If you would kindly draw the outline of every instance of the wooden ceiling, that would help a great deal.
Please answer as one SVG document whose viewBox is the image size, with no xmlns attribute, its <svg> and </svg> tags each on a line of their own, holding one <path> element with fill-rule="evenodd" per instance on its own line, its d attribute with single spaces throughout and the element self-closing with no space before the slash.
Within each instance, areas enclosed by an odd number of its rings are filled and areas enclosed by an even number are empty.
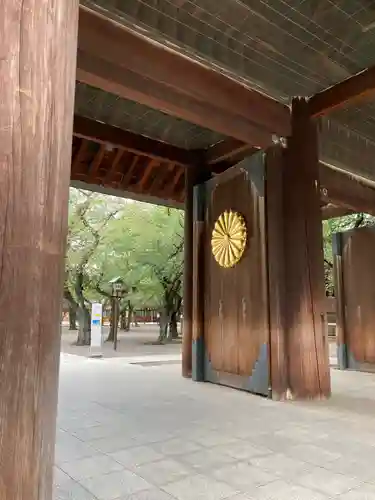
<svg viewBox="0 0 375 500">
<path fill-rule="evenodd" d="M 207 171 L 207 175 L 216 175 L 246 157 L 257 152 L 256 148 L 244 147 L 242 142 L 234 139 L 224 140 L 209 148 L 198 150 L 187 150 L 129 132 L 79 116 L 75 116 L 74 123 L 71 176 L 72 184 L 88 189 L 101 190 L 110 194 L 129 197 L 146 201 L 162 203 L 179 208 L 183 208 L 184 196 L 184 182 L 185 170 L 193 165 L 199 164 Z M 375 190 L 341 172 L 328 168 L 321 162 L 320 171 L 322 214 L 325 219 L 357 211 L 362 211 L 375 215 Z"/>
<path fill-rule="evenodd" d="M 74 122 L 74 129 L 72 155 L 71 180 L 85 183 L 89 186 L 98 185 L 102 187 L 126 193 L 166 200 L 177 206 L 183 204 L 184 194 L 184 166 L 189 164 L 195 158 L 194 154 L 170 145 L 140 136 L 81 117 L 76 116 Z"/>
<path fill-rule="evenodd" d="M 81 6 L 80 10 L 77 70 L 76 114 L 74 125 L 72 181 L 138 197 L 181 205 L 183 201 L 184 172 L 189 166 L 199 164 L 209 172 L 218 173 L 260 148 L 264 149 L 288 136 L 290 129 L 290 111 L 285 99 L 276 100 L 260 93 L 237 75 L 228 75 L 220 65 L 215 66 L 212 60 L 188 55 L 181 46 L 171 46 L 168 40 L 156 37 L 154 32 L 143 31 L 136 21 L 123 18 L 118 12 L 102 9 L 95 12 L 89 8 Z M 322 201 L 326 213 L 356 210 L 373 211 L 374 197 L 370 181 L 375 181 L 375 142 L 364 136 L 365 126 L 371 131 L 370 122 L 361 118 L 361 127 L 357 128 L 356 113 L 346 113 L 359 100 L 371 97 L 375 89 L 374 70 L 369 69 L 330 88 L 324 88 L 323 77 L 310 101 L 311 115 L 320 120 Z M 359 183 L 337 170 L 347 171 L 363 178 Z M 340 121 L 321 119 L 328 114 L 346 117 Z M 91 1 L 84 2 L 95 8 L 109 1 L 97 2 Z M 204 0 L 208 7 L 211 0 Z"/>
</svg>

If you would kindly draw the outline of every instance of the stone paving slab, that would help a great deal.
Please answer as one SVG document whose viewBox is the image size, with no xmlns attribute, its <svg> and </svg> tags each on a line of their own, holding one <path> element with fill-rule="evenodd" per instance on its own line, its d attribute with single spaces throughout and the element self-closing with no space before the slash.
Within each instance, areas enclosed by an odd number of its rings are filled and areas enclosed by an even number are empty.
<svg viewBox="0 0 375 500">
<path fill-rule="evenodd" d="M 333 398 L 328 401 L 317 402 L 281 403 L 211 384 L 197 384 L 180 377 L 180 367 L 174 364 L 133 365 L 124 359 L 92 360 L 63 354 L 61 360 L 61 366 L 55 477 L 55 500 L 344 500 L 375 500 L 375 374 L 332 371 Z"/>
</svg>

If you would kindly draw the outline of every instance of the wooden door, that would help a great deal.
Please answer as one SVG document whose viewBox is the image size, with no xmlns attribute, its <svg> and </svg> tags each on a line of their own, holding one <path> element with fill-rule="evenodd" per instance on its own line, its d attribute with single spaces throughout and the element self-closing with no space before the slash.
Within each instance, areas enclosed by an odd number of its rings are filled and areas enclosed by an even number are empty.
<svg viewBox="0 0 375 500">
<path fill-rule="evenodd" d="M 204 308 L 205 380 L 239 388 L 263 395 L 270 396 L 269 363 L 269 337 L 268 300 L 265 241 L 264 176 L 265 171 L 263 153 L 244 161 L 206 183 L 205 190 L 205 272 L 204 287 L 205 295 Z M 245 251 L 237 264 L 229 268 L 221 267 L 214 257 L 211 243 L 212 233 L 216 222 L 222 213 L 231 211 L 242 216 L 247 231 Z"/>
<path fill-rule="evenodd" d="M 371 226 L 352 230 L 334 235 L 334 256 L 337 303 L 337 318 L 338 362 L 341 369 L 351 369 L 369 371 L 375 371 L 375 269 L 374 265 L 375 245 L 375 230 Z"/>
</svg>

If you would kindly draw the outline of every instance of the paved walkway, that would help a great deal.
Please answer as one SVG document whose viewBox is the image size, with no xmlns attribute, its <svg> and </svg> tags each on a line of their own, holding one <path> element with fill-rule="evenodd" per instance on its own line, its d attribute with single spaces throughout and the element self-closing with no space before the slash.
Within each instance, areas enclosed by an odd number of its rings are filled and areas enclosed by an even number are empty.
<svg viewBox="0 0 375 500">
<path fill-rule="evenodd" d="M 208 384 L 195 384 L 180 377 L 180 366 L 173 359 L 167 364 L 150 363 L 132 364 L 122 359 L 89 360 L 63 353 L 62 358 L 55 478 L 55 498 L 59 500 L 247 500 L 322 500 L 326 499 L 363 500 L 375 499 L 375 375 L 333 371 L 334 397 L 328 402 L 302 403 L 279 403 L 226 388 Z"/>
<path fill-rule="evenodd" d="M 159 332 L 159 327 L 155 324 L 141 324 L 136 329 L 134 326 L 130 332 L 118 331 L 118 346 L 117 351 L 114 351 L 112 342 L 104 342 L 101 351 L 104 357 L 121 357 L 144 356 L 153 355 L 157 356 L 162 355 L 179 355 L 181 351 L 181 339 L 174 340 L 173 343 L 168 343 L 164 345 L 156 344 Z M 90 354 L 90 347 L 86 346 L 78 346 L 74 345 L 77 339 L 77 332 L 70 332 L 67 327 L 62 326 L 61 349 L 65 353 L 88 357 Z M 106 325 L 103 329 L 103 339 L 107 338 L 110 329 Z M 93 350 L 97 352 L 98 348 Z"/>
</svg>

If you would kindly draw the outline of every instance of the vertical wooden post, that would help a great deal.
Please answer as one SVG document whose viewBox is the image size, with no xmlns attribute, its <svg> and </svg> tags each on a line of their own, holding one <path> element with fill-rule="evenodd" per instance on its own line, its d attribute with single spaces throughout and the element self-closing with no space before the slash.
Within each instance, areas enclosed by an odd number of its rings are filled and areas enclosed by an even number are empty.
<svg viewBox="0 0 375 500">
<path fill-rule="evenodd" d="M 0 60 L 0 408 L 0 498 L 12 500 L 50 500 L 52 496 L 52 468 L 54 451 L 57 399 L 64 256 L 66 233 L 70 170 L 79 1 L 75 0 L 1 0 L 0 5 L 0 29 L 1 37 Z"/>
<path fill-rule="evenodd" d="M 182 375 L 185 377 L 191 377 L 192 369 L 192 320 L 193 298 L 193 204 L 193 196 L 194 188 L 198 175 L 198 167 L 191 166 L 185 169 L 185 199 L 184 222 L 184 278 L 183 301 L 183 330 L 182 353 Z"/>
<path fill-rule="evenodd" d="M 336 301 L 336 332 L 337 350 L 338 368 L 342 370 L 348 369 L 348 355 L 346 342 L 345 321 L 345 299 L 343 278 L 342 259 L 342 251 L 343 237 L 342 233 L 335 233 L 332 238 L 333 256 L 333 263 L 334 277 Z"/>
<path fill-rule="evenodd" d="M 266 151 L 266 194 L 265 198 L 266 212 L 266 232 L 268 268 L 269 323 L 270 329 L 270 369 L 272 393 L 272 398 L 278 400 L 286 399 L 288 387 L 288 362 L 285 327 L 285 262 L 284 239 L 284 197 L 283 188 L 284 150 L 281 146 L 275 146 Z"/>
<path fill-rule="evenodd" d="M 205 208 L 204 192 L 205 188 L 205 184 L 200 184 L 194 188 L 194 215 L 193 254 L 193 297 L 192 320 L 192 379 L 195 381 L 203 381 L 204 379 L 204 300 L 205 266 L 204 264 L 205 258 L 205 224 L 204 220 Z"/>
<path fill-rule="evenodd" d="M 284 228 L 286 272 L 285 276 L 286 284 L 286 332 L 289 363 L 289 386 L 292 398 L 315 398 L 328 397 L 330 393 L 330 380 L 328 350 L 324 304 L 325 297 L 324 288 L 324 268 L 320 203 L 320 193 L 318 171 L 318 146 L 316 125 L 308 114 L 307 101 L 303 98 L 294 98 L 292 104 L 292 135 L 288 140 L 284 170 Z"/>
</svg>

